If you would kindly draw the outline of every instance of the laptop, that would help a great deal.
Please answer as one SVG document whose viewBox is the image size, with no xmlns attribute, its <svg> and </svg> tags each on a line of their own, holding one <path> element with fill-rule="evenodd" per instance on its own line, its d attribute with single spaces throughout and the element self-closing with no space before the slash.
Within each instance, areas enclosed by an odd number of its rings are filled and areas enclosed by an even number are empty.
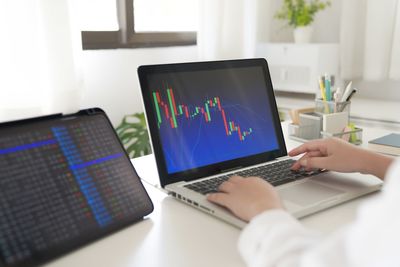
<svg viewBox="0 0 400 267">
<path fill-rule="evenodd" d="M 218 186 L 232 175 L 251 176 L 258 176 L 276 186 L 286 208 L 297 219 L 379 189 L 383 183 L 378 179 L 368 175 L 313 171 L 291 172 L 290 167 L 295 160 L 288 158 L 271 80 L 266 59 L 235 60 L 139 66 L 138 72 L 147 120 L 161 185 L 169 194 L 177 199 L 240 228 L 247 224 L 233 215 L 230 211 L 206 200 L 207 193 L 218 191 Z"/>
<path fill-rule="evenodd" d="M 60 114 L 3 123 L 0 124 L 0 266 L 13 267 L 41 265 L 53 259 L 98 239 L 104 237 L 141 220 L 153 211 L 153 205 L 127 155 L 106 114 L 98 108 L 91 108 L 67 115 Z"/>
</svg>

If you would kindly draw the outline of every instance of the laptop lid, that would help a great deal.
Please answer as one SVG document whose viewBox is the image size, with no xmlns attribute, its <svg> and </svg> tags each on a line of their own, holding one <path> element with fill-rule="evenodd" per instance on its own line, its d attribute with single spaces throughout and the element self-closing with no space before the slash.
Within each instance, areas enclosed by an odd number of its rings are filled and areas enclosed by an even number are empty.
<svg viewBox="0 0 400 267">
<path fill-rule="evenodd" d="M 153 205 L 105 113 L 99 109 L 88 109 L 69 115 L 55 115 L 5 123 L 0 124 L 0 266 L 36 266 L 99 238 L 103 237 L 141 219 L 152 211 Z"/>
<path fill-rule="evenodd" d="M 267 63 L 265 59 L 236 60 L 156 65 L 139 66 L 138 72 L 153 149 L 162 186 L 181 181 L 188 181 L 272 160 L 287 154 Z"/>
</svg>

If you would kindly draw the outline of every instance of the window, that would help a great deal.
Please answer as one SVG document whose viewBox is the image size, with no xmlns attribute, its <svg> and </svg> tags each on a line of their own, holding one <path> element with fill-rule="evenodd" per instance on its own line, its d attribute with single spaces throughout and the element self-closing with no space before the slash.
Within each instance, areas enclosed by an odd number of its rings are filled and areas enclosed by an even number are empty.
<svg viewBox="0 0 400 267">
<path fill-rule="evenodd" d="M 148 32 L 161 31 L 180 32 L 184 31 L 193 32 L 197 31 L 197 27 L 198 5 L 197 0 L 134 0 L 134 23 L 136 32 Z"/>
<path fill-rule="evenodd" d="M 192 45 L 196 44 L 196 39 L 198 8 L 198 0 L 78 0 L 76 11 L 80 19 L 80 26 L 82 30 L 82 37 L 83 49 L 104 49 L 121 48 L 152 47 L 186 45 Z"/>
</svg>

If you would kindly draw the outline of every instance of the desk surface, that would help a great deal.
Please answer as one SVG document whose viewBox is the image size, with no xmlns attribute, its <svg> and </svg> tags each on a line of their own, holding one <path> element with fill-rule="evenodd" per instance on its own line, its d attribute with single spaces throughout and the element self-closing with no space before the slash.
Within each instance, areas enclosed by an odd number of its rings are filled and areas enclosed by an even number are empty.
<svg viewBox="0 0 400 267">
<path fill-rule="evenodd" d="M 154 212 L 143 221 L 118 232 L 48 264 L 47 267 L 94 266 L 98 267 L 107 266 L 175 266 L 245 266 L 237 251 L 237 240 L 240 234 L 240 230 L 228 224 L 177 201 L 167 195 L 157 187 L 158 178 L 154 156 L 150 155 L 132 160 L 139 175 L 143 180 L 146 188 L 155 206 Z M 357 208 L 363 201 L 376 197 L 380 193 L 375 193 L 354 200 L 301 219 L 301 223 L 308 227 L 318 230 L 325 234 L 332 232 L 353 220 Z M 368 140 L 387 134 L 386 130 L 373 128 L 364 130 L 363 138 L 365 147 Z M 300 143 L 286 138 L 287 149 L 295 148 Z M 286 137 L 287 123 L 283 123 L 284 133 Z"/>
</svg>

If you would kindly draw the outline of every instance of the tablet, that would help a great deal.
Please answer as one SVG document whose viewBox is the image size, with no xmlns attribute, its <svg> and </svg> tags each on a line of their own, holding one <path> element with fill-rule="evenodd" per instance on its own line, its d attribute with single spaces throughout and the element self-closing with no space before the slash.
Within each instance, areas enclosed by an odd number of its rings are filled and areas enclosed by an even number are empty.
<svg viewBox="0 0 400 267">
<path fill-rule="evenodd" d="M 41 264 L 90 242 L 130 225 L 152 212 L 153 205 L 105 113 L 99 108 L 83 110 L 73 115 L 55 115 L 4 123 L 0 124 L 0 265 L 9 266 L 32 266 Z"/>
</svg>

